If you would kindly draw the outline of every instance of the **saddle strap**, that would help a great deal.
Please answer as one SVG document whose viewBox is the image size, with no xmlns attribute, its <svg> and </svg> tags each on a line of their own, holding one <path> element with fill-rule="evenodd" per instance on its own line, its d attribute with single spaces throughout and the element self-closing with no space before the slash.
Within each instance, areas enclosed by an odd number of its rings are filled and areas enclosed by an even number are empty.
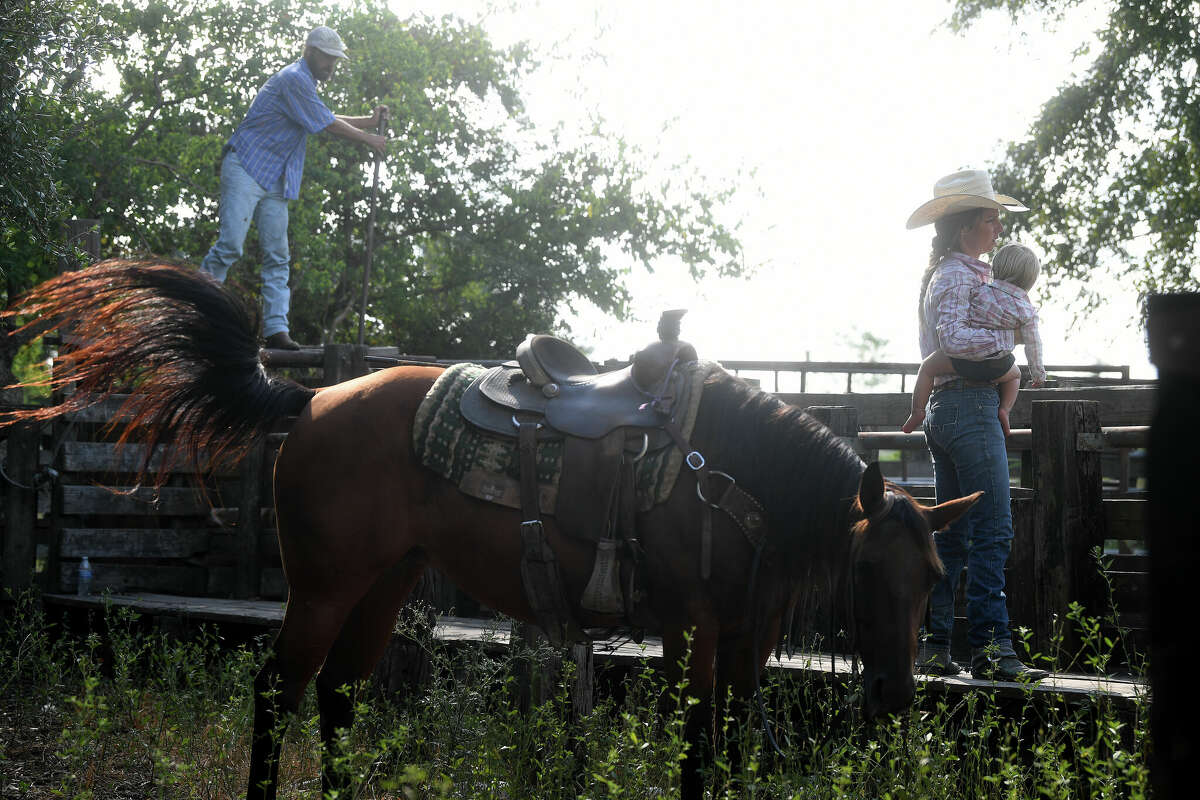
<svg viewBox="0 0 1200 800">
<path fill-rule="evenodd" d="M 521 478 L 521 505 L 523 520 L 521 524 L 522 551 L 521 572 L 526 595 L 538 624 L 552 644 L 559 646 L 574 640 L 577 629 L 566 602 L 556 556 L 546 540 L 540 516 L 536 470 L 537 436 L 538 422 L 521 422 L 518 431 L 518 444 Z"/>
<path fill-rule="evenodd" d="M 684 464 L 695 473 L 698 486 L 703 487 L 708 484 L 708 469 L 703 455 L 693 448 L 684 436 L 678 425 L 673 421 L 667 421 L 663 427 L 684 455 Z M 708 580 L 711 575 L 712 526 L 710 504 L 703 502 L 701 516 L 700 571 L 701 580 Z"/>
<path fill-rule="evenodd" d="M 727 479 L 728 483 L 718 500 L 710 505 L 726 513 L 756 550 L 763 548 L 766 542 L 766 518 L 764 509 L 757 499 L 744 490 L 730 477 L 715 471 L 709 474 L 713 477 L 719 476 Z M 712 493 L 705 491 L 705 497 L 711 497 Z"/>
<path fill-rule="evenodd" d="M 722 472 L 709 470 L 702 454 L 691 446 L 675 423 L 669 422 L 663 426 L 684 455 L 684 463 L 695 473 L 702 507 L 701 517 L 700 572 L 702 580 L 708 580 L 711 576 L 712 546 L 712 522 L 711 511 L 715 509 L 726 513 L 757 551 L 761 551 L 766 541 L 766 517 L 762 505 L 750 494 L 741 488 L 732 477 Z M 709 484 L 711 476 L 720 476 L 729 482 L 718 499 L 713 500 L 715 493 Z"/>
</svg>

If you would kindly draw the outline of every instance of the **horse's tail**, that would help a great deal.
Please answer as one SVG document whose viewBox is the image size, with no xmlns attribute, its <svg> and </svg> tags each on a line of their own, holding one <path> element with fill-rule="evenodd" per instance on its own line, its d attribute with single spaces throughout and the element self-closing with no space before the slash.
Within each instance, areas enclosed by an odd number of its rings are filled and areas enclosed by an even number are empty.
<svg viewBox="0 0 1200 800">
<path fill-rule="evenodd" d="M 206 463 L 237 459 L 275 419 L 302 411 L 316 391 L 267 376 L 258 356 L 258 314 L 228 288 L 194 269 L 145 261 L 112 260 L 44 282 L 22 298 L 3 316 L 20 316 L 25 324 L 16 332 L 35 333 L 57 328 L 67 335 L 52 377 L 37 383 L 59 390 L 73 383 L 75 390 L 53 406 L 10 413 L 0 424 L 21 420 L 45 420 L 98 403 L 118 391 L 131 392 L 117 415 L 126 425 L 119 441 L 127 442 L 135 430 L 147 446 L 144 473 L 158 444 L 170 444 L 168 461 L 185 460 L 199 465 L 202 452 Z"/>
</svg>

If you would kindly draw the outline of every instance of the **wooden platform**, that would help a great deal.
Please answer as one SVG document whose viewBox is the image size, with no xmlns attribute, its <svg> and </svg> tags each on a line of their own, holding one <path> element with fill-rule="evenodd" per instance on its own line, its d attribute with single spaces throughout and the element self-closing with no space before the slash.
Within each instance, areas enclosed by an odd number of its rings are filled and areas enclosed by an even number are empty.
<svg viewBox="0 0 1200 800">
<path fill-rule="evenodd" d="M 222 623 L 277 628 L 283 620 L 284 604 L 278 601 L 238 600 L 144 593 L 129 595 L 116 594 L 80 596 L 64 594 L 43 594 L 46 604 L 64 607 L 100 609 L 108 602 L 115 607 L 128 607 L 142 615 L 178 617 L 186 621 Z M 1039 695 L 1058 695 L 1070 702 L 1085 702 L 1103 699 L 1128 706 L 1148 696 L 1149 687 L 1142 681 L 1062 673 L 1053 675 L 1031 686 L 1015 682 L 975 680 L 969 677 L 939 678 L 918 675 L 917 679 L 930 689 L 959 694 L 967 691 L 988 689 L 1009 696 L 1022 696 L 1030 690 Z M 509 644 L 510 629 L 506 621 L 442 616 L 437 620 L 435 636 L 444 642 L 473 642 L 501 648 Z M 647 636 L 641 644 L 622 638 L 594 642 L 593 653 L 596 662 L 635 666 L 645 659 L 653 660 L 662 658 L 661 639 Z M 771 668 L 849 675 L 853 669 L 849 660 L 820 653 L 798 653 L 769 660 L 767 666 Z"/>
</svg>

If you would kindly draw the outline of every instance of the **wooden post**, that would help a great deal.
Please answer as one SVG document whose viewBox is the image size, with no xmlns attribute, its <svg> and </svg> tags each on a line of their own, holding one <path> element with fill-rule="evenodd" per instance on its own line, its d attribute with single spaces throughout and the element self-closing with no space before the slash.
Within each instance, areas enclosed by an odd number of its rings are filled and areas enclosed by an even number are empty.
<svg viewBox="0 0 1200 800">
<path fill-rule="evenodd" d="M 1022 450 L 1019 455 L 1020 469 L 1020 486 L 1023 488 L 1032 488 L 1034 483 L 1033 459 L 1031 451 Z"/>
<path fill-rule="evenodd" d="M 0 587 L 11 589 L 15 592 L 32 587 L 36 556 L 36 515 L 37 493 L 34 483 L 37 471 L 40 434 L 38 424 L 24 422 L 12 425 L 7 434 L 7 453 L 4 466 L 6 489 L 6 527 L 4 532 Z"/>
<path fill-rule="evenodd" d="M 368 350 L 367 346 L 348 344 L 329 344 L 324 347 L 324 379 L 325 385 L 332 385 L 365 375 L 369 372 L 366 360 Z"/>
<path fill-rule="evenodd" d="M 572 706 L 570 719 L 573 723 L 581 720 L 592 712 L 594 707 L 593 688 L 594 677 L 593 646 L 591 641 L 573 644 L 570 649 L 570 658 L 575 666 L 575 674 L 571 689 L 571 696 Z"/>
<path fill-rule="evenodd" d="M 374 670 L 371 681 L 373 688 L 379 695 L 400 700 L 417 694 L 427 685 L 434 670 L 429 643 L 433 639 L 440 605 L 437 601 L 438 596 L 443 593 L 448 582 L 440 572 L 427 567 L 401 610 L 384 653 Z"/>
<path fill-rule="evenodd" d="M 1193 634 L 1189 610 L 1195 607 L 1196 566 L 1200 563 L 1200 504 L 1196 503 L 1200 474 L 1196 455 L 1200 452 L 1200 428 L 1194 415 L 1200 404 L 1200 293 L 1151 296 L 1148 305 L 1148 335 L 1151 360 L 1158 367 L 1159 383 L 1157 402 L 1149 434 L 1149 520 L 1147 536 L 1149 555 L 1150 678 L 1154 700 L 1151 710 L 1151 732 L 1155 742 L 1150 763 L 1153 795 L 1162 800 L 1177 800 L 1194 795 L 1196 758 L 1200 751 L 1200 738 L 1195 721 L 1200 710 L 1192 669 Z"/>
<path fill-rule="evenodd" d="M 552 698 L 555 685 L 562 674 L 562 652 L 550 657 L 539 657 L 539 651 L 546 646 L 547 639 L 535 625 L 513 622 L 510 642 L 517 655 L 516 682 L 518 690 L 518 707 L 523 715 Z M 567 657 L 576 665 L 570 692 L 572 720 L 581 719 L 593 710 L 593 685 L 594 675 L 592 642 L 571 644 L 567 649 Z"/>
<path fill-rule="evenodd" d="M 1034 401 L 1031 416 L 1034 482 L 1036 497 L 1035 522 L 1033 530 L 1033 559 L 1037 566 L 1036 581 L 1033 589 L 1036 614 L 1047 632 L 1052 614 L 1064 618 L 1070 601 L 1079 601 L 1092 616 L 1102 612 L 1097 603 L 1097 566 L 1090 553 L 1092 548 L 1103 544 L 1104 532 L 1100 454 L 1102 443 L 1099 416 L 1099 403 L 1095 401 Z M 1069 624 L 1065 623 L 1068 650 L 1077 640 Z M 1036 643 L 1041 652 L 1048 653 L 1050 642 L 1043 634 Z M 1014 591 L 1022 591 L 1027 587 L 1013 587 Z"/>
<path fill-rule="evenodd" d="M 240 600 L 260 595 L 261 563 L 260 545 L 263 472 L 266 448 L 264 440 L 260 437 L 245 455 L 240 466 L 241 489 L 237 533 L 233 548 L 235 555 L 234 597 Z"/>
<path fill-rule="evenodd" d="M 552 665 L 541 661 L 539 654 L 540 648 L 546 644 L 546 638 L 535 625 L 514 621 L 511 634 L 511 647 L 516 651 L 516 682 L 518 694 L 517 705 L 522 715 L 528 715 L 531 710 L 545 702 L 551 694 L 552 678 Z"/>
<path fill-rule="evenodd" d="M 1041 614 L 1035 591 L 1039 567 L 1035 550 L 1037 523 L 1036 501 L 1026 497 L 1013 497 L 1011 507 L 1014 536 L 1005 571 L 1007 602 L 1010 623 L 1011 627 L 1024 626 L 1033 632 L 1032 644 L 1035 653 L 1046 654 L 1045 643 L 1050 640 L 1049 617 Z M 1025 656 L 1013 636 L 1020 656 Z"/>
</svg>

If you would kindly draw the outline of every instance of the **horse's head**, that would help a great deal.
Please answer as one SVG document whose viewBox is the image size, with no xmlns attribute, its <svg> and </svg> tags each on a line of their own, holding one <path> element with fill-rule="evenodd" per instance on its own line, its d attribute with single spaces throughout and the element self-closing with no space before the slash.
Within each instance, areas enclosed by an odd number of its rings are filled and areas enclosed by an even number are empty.
<svg viewBox="0 0 1200 800">
<path fill-rule="evenodd" d="M 934 547 L 932 531 L 941 529 L 965 513 L 983 493 L 978 493 L 931 507 L 920 506 L 903 490 L 885 485 L 877 463 L 869 466 L 861 478 L 856 510 L 862 519 L 853 526 L 851 548 L 851 574 L 846 588 L 853 639 L 864 666 L 863 708 L 867 719 L 907 707 L 914 694 L 913 664 L 916 656 L 918 630 L 931 589 L 943 574 L 943 567 Z"/>
</svg>

